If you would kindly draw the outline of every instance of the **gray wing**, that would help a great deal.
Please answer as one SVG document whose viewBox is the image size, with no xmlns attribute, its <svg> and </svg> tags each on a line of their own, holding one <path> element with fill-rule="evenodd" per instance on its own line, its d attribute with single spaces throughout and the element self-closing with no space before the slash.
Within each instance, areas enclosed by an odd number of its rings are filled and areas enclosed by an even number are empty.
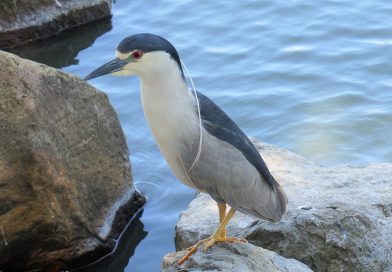
<svg viewBox="0 0 392 272">
<path fill-rule="evenodd" d="M 287 199 L 285 194 L 278 182 L 274 179 L 261 156 L 257 150 L 248 138 L 229 116 L 213 102 L 207 97 L 201 93 L 197 92 L 204 129 L 207 131 L 204 143 L 206 148 L 202 150 L 201 165 L 199 165 L 199 173 L 190 173 L 192 178 L 204 182 L 201 186 L 208 184 L 206 191 L 219 202 L 220 198 L 233 207 L 245 213 L 252 214 L 259 217 L 273 221 L 279 220 L 286 211 L 287 205 Z M 209 178 L 219 179 L 215 181 L 207 180 Z M 224 156 L 225 161 L 221 161 Z"/>
<path fill-rule="evenodd" d="M 250 163 L 257 169 L 260 174 L 272 189 L 277 183 L 271 174 L 260 154 L 248 138 L 244 133 L 229 116 L 204 94 L 197 92 L 200 105 L 200 109 L 204 127 L 209 133 L 217 138 L 230 144 L 241 152 Z"/>
</svg>

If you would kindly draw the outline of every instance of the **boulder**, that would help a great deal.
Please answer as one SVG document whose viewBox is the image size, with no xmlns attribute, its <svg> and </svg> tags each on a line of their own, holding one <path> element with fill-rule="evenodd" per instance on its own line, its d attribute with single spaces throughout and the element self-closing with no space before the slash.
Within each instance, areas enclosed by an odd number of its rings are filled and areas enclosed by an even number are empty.
<svg viewBox="0 0 392 272">
<path fill-rule="evenodd" d="M 193 255 L 181 266 L 176 266 L 177 261 L 185 254 L 185 251 L 169 254 L 164 258 L 161 272 L 171 272 L 178 271 L 185 272 L 208 271 L 223 271 L 260 272 L 311 272 L 312 270 L 304 264 L 294 259 L 287 259 L 272 251 L 261 248 L 248 243 L 221 244 L 221 243 L 214 246 L 205 252 L 199 250 Z"/>
<path fill-rule="evenodd" d="M 111 15 L 111 8 L 112 0 L 37 0 L 33 1 L 29 0 L 2 0 L 0 3 L 0 48 L 10 48 L 54 35 L 66 29 L 87 23 L 95 20 L 104 18 Z"/>
<path fill-rule="evenodd" d="M 315 271 L 392 271 L 392 164 L 384 163 L 361 166 L 340 165 L 336 166 L 320 166 L 286 150 L 266 144 L 255 142 L 256 146 L 262 155 L 273 174 L 286 190 L 289 201 L 288 213 L 283 220 L 277 223 L 271 223 L 239 213 L 235 215 L 228 227 L 228 234 L 245 238 L 252 244 L 274 251 L 287 258 L 294 258 L 306 264 Z M 218 211 L 215 203 L 208 195 L 200 194 L 191 203 L 187 210 L 183 212 L 177 225 L 175 241 L 177 250 L 182 250 L 202 239 L 208 237 L 218 225 Z"/>
<path fill-rule="evenodd" d="M 132 216 L 144 204 L 144 199 L 135 189 L 133 185 L 128 151 L 123 133 L 117 117 L 105 94 L 98 91 L 77 77 L 32 61 L 25 60 L 8 53 L 0 51 L 0 222 L 0 270 L 8 271 L 34 269 L 38 269 L 49 266 L 61 267 L 68 262 L 76 266 L 90 261 L 111 250 L 117 237 Z"/>
</svg>

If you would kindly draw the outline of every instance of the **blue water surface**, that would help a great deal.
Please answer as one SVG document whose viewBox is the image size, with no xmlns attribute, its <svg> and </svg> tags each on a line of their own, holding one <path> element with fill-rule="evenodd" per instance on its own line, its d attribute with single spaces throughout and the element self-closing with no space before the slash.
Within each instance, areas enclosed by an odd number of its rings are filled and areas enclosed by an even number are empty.
<svg viewBox="0 0 392 272">
<path fill-rule="evenodd" d="M 134 33 L 147 32 L 158 34 L 170 40 L 176 47 L 191 73 L 196 86 L 225 110 L 247 134 L 267 142 L 292 151 L 323 165 L 344 164 L 363 164 L 392 161 L 392 2 L 377 0 L 352 1 L 340 0 L 308 1 L 304 0 L 282 1 L 202 1 L 190 0 L 164 1 L 118 0 L 113 6 L 113 17 L 111 23 L 91 46 L 76 53 L 64 63 L 57 64 L 65 71 L 82 77 L 103 63 L 113 58 L 116 46 L 125 37 Z M 175 250 L 173 239 L 175 225 L 179 215 L 196 194 L 175 179 L 157 148 L 144 119 L 140 101 L 139 83 L 137 78 L 121 78 L 106 76 L 90 81 L 94 86 L 108 94 L 111 102 L 118 114 L 130 149 L 134 180 L 138 189 L 147 195 L 148 201 L 141 219 L 143 231 L 147 236 L 140 242 L 130 260 L 123 260 L 124 271 L 159 271 L 163 255 Z M 102 27 L 99 22 L 72 35 L 68 50 L 93 29 Z"/>
</svg>

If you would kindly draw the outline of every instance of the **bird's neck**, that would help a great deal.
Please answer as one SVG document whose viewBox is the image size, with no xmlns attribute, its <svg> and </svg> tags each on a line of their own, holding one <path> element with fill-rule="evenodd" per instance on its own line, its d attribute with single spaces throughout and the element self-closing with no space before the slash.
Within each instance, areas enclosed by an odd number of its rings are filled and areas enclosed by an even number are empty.
<svg viewBox="0 0 392 272">
<path fill-rule="evenodd" d="M 195 101 L 193 96 L 189 90 L 180 70 L 174 61 L 162 69 L 158 69 L 145 75 L 141 75 L 141 95 L 144 112 L 149 125 L 158 143 L 159 144 L 170 140 L 170 138 L 185 137 L 192 131 L 197 123 L 197 116 L 195 108 Z"/>
<path fill-rule="evenodd" d="M 158 98 L 176 99 L 188 95 L 189 93 L 187 85 L 182 76 L 181 72 L 178 68 L 166 67 L 168 68 L 158 69 L 149 73 L 144 74 L 140 76 L 141 80 L 141 90 L 143 95 L 152 93 L 150 94 L 157 99 Z"/>
</svg>

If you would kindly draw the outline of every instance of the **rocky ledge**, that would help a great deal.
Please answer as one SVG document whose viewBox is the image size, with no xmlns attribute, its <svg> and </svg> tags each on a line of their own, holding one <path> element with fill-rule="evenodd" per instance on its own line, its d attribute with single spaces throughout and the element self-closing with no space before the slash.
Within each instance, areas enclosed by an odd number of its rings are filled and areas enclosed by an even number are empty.
<svg viewBox="0 0 392 272">
<path fill-rule="evenodd" d="M 128 149 L 119 121 L 105 94 L 95 89 L 77 77 L 49 67 L 0 51 L 0 234 L 0 271 L 22 271 L 50 268 L 50 271 L 60 271 L 62 267 L 71 268 L 88 263 L 111 251 L 118 236 L 130 219 L 144 203 L 144 198 L 135 190 L 132 180 Z"/>
<path fill-rule="evenodd" d="M 303 262 L 315 271 L 392 271 L 392 164 L 383 163 L 364 166 L 355 166 L 345 165 L 322 167 L 286 150 L 269 145 L 255 142 L 256 146 L 263 156 L 273 174 L 286 190 L 289 200 L 288 214 L 279 223 L 271 223 L 237 213 L 228 226 L 228 234 L 245 238 L 252 244 L 278 253 L 282 256 Z M 182 266 L 176 268 L 173 261 L 184 254 L 180 252 L 166 256 L 164 262 L 164 271 L 231 271 L 224 261 L 234 264 L 240 264 L 243 269 L 234 271 L 264 271 L 263 265 L 270 265 L 271 258 L 261 263 L 254 257 L 244 260 L 244 256 L 258 254 L 262 256 L 269 252 L 251 245 L 222 245 L 214 247 L 203 259 L 198 253 Z M 181 251 L 200 240 L 209 236 L 218 225 L 218 211 L 215 203 L 208 195 L 200 194 L 191 203 L 188 209 L 183 212 L 177 225 L 175 241 L 177 251 Z M 277 267 L 267 271 L 294 271 Z M 305 267 L 295 271 L 307 271 Z"/>
<path fill-rule="evenodd" d="M 33 41 L 51 36 L 64 30 L 70 28 L 112 15 L 111 10 L 112 0 L 17 0 L 2 0 L 0 3 L 0 48 L 10 48 L 28 43 Z"/>
<path fill-rule="evenodd" d="M 261 248 L 248 243 L 221 244 L 223 243 L 214 246 L 206 252 L 198 250 L 187 262 L 181 266 L 176 266 L 176 262 L 185 254 L 185 251 L 175 253 L 165 256 L 163 263 L 163 272 L 169 272 L 180 271 L 184 272 L 209 271 L 223 271 L 256 272 L 311 272 L 312 270 L 304 264 L 296 260 L 285 258 L 272 251 Z"/>
</svg>

